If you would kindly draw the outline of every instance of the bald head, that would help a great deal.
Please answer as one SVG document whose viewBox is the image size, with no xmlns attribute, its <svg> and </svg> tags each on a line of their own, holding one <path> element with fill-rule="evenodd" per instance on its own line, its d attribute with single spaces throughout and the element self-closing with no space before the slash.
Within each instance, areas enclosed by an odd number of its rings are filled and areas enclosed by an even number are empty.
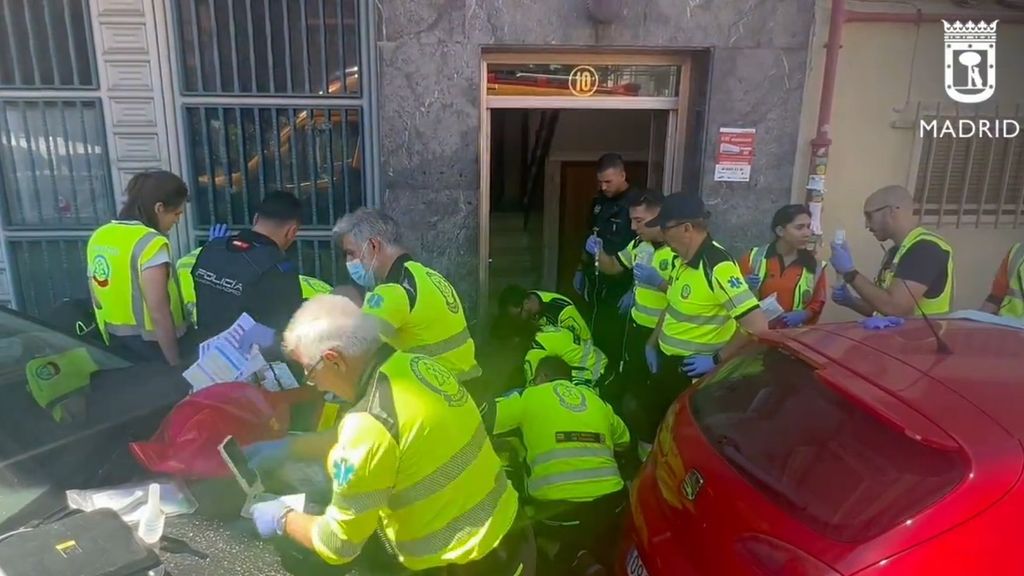
<svg viewBox="0 0 1024 576">
<path fill-rule="evenodd" d="M 897 185 L 891 185 L 879 189 L 869 196 L 864 204 L 865 224 L 879 242 L 891 240 L 898 244 L 917 226 L 917 218 L 914 214 L 914 203 L 912 195 L 905 187 Z"/>
<path fill-rule="evenodd" d="M 905 187 L 898 185 L 890 185 L 879 189 L 870 195 L 866 200 L 864 206 L 864 212 L 872 212 L 885 207 L 908 209 L 912 209 L 913 205 L 913 199 L 911 194 Z"/>
</svg>

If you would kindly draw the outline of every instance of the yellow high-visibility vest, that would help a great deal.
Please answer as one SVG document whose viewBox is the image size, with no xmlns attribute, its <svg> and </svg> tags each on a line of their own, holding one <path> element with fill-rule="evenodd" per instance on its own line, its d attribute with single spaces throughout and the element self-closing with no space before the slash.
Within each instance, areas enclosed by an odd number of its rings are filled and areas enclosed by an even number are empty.
<svg viewBox="0 0 1024 576">
<path fill-rule="evenodd" d="M 123 336 L 139 336 L 148 341 L 156 341 L 156 336 L 151 316 L 144 299 L 141 286 L 142 266 L 162 250 L 170 250 L 169 241 L 165 236 L 139 222 L 129 221 L 112 221 L 96 230 L 90 238 L 87 248 L 89 279 L 97 325 L 106 342 L 110 343 L 110 335 Z M 188 327 L 175 273 L 170 273 L 168 279 L 168 292 L 171 314 L 177 336 L 182 336 Z"/>
<path fill-rule="evenodd" d="M 918 226 L 906 237 L 899 247 L 890 265 L 880 272 L 877 285 L 883 289 L 888 290 L 895 277 L 895 273 L 904 254 L 916 243 L 923 240 L 935 242 L 942 250 L 948 252 L 947 273 L 946 284 L 941 294 L 933 298 L 922 297 L 919 302 L 920 309 L 915 308 L 915 315 L 920 315 L 922 311 L 928 315 L 942 315 L 950 312 L 953 297 L 954 277 L 953 249 L 940 235 Z"/>
</svg>

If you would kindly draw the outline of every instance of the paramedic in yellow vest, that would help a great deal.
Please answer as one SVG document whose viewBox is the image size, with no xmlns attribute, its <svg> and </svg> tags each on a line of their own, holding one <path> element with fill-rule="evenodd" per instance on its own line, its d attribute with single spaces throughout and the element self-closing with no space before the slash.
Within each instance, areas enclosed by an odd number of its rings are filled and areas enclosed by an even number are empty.
<svg viewBox="0 0 1024 576">
<path fill-rule="evenodd" d="M 1024 243 L 1015 243 L 1002 262 L 993 281 L 989 295 L 981 307 L 982 311 L 1024 321 Z"/>
<path fill-rule="evenodd" d="M 774 240 L 768 244 L 754 248 L 740 260 L 739 264 L 748 285 L 759 299 L 763 300 L 774 295 L 782 314 L 770 323 L 771 328 L 792 328 L 816 323 L 825 305 L 827 284 L 824 263 L 819 263 L 814 253 L 806 248 L 812 236 L 810 209 L 803 204 L 790 204 L 778 209 L 772 218 L 771 227 Z"/>
<path fill-rule="evenodd" d="M 922 311 L 928 315 L 941 315 L 951 311 L 954 281 L 953 249 L 941 236 L 919 226 L 918 217 L 914 215 L 914 203 L 910 192 L 902 186 L 893 185 L 881 188 L 868 197 L 864 204 L 865 224 L 879 242 L 893 241 L 893 246 L 887 251 L 880 270 L 874 282 L 859 272 L 847 245 L 833 242 L 830 261 L 837 273 L 841 274 L 844 282 L 833 290 L 832 300 L 865 316 L 875 315 L 904 318 L 919 315 Z"/>
<path fill-rule="evenodd" d="M 519 430 L 525 450 L 525 462 L 528 468 L 527 492 L 534 509 L 535 529 L 538 536 L 557 542 L 559 546 L 554 558 L 561 574 L 586 573 L 579 564 L 587 561 L 587 555 L 604 560 L 609 556 L 602 551 L 613 538 L 614 527 L 626 502 L 624 485 L 615 454 L 627 450 L 630 443 L 630 434 L 622 420 L 590 387 L 574 385 L 570 380 L 571 367 L 560 358 L 546 357 L 538 363 L 535 381 L 524 389 L 515 390 L 486 405 L 482 411 L 485 424 L 493 435 L 500 435 Z"/>
<path fill-rule="evenodd" d="M 328 453 L 326 470 L 332 481 L 332 501 L 322 516 L 291 509 L 281 500 L 255 505 L 251 516 L 262 537 L 284 536 L 315 552 L 330 565 L 350 564 L 378 528 L 404 566 L 415 572 L 447 567 L 447 574 L 500 576 L 532 573 L 533 551 L 531 533 L 517 524 L 518 499 L 489 440 L 479 412 L 466 390 L 444 366 L 425 356 L 397 351 L 379 340 L 378 323 L 345 297 L 325 294 L 305 302 L 289 323 L 282 341 L 287 356 L 304 367 L 307 381 L 353 405 L 340 422 L 333 447 Z"/>
<path fill-rule="evenodd" d="M 499 296 L 499 314 L 505 319 L 519 319 L 533 326 L 558 326 L 568 329 L 584 340 L 592 340 L 591 332 L 582 315 L 570 299 L 560 294 L 539 290 L 526 291 L 523 287 L 513 284 L 504 288 Z"/>
<path fill-rule="evenodd" d="M 350 278 L 368 291 L 364 298 L 363 310 L 378 320 L 384 341 L 400 351 L 425 355 L 435 359 L 454 373 L 461 383 L 476 378 L 482 373 L 475 356 L 475 344 L 469 332 L 462 302 L 452 285 L 439 273 L 413 260 L 401 245 L 399 226 L 392 217 L 378 210 L 362 208 L 341 218 L 333 231 L 341 245 Z"/>
<path fill-rule="evenodd" d="M 736 353 L 748 340 L 748 333 L 758 337 L 768 331 L 768 324 L 756 298 L 747 285 L 737 263 L 727 251 L 711 237 L 708 226 L 710 216 L 699 196 L 677 193 L 666 197 L 658 216 L 647 222 L 646 227 L 660 227 L 667 243 L 681 259 L 669 283 L 666 309 L 662 314 L 645 350 L 649 369 L 653 375 L 649 392 L 640 399 L 647 404 L 647 422 L 634 431 L 642 445 L 641 455 L 652 442 L 659 422 L 681 391 Z"/>
<path fill-rule="evenodd" d="M 162 358 L 172 366 L 180 362 L 179 338 L 185 334 L 188 325 L 171 257 L 171 249 L 167 235 L 183 214 L 188 197 L 187 185 L 177 176 L 165 170 L 138 173 L 129 182 L 125 191 L 126 200 L 116 220 L 102 226 L 91 235 L 87 249 L 88 280 L 98 327 L 106 342 L 143 359 Z"/>
<path fill-rule="evenodd" d="M 668 282 L 676 267 L 679 258 L 665 242 L 660 228 L 649 228 L 645 224 L 658 215 L 664 200 L 664 195 L 654 190 L 632 191 L 628 201 L 631 226 L 637 237 L 613 257 L 599 250 L 598 266 L 603 274 L 613 275 L 631 272 L 634 286 L 620 301 L 620 313 L 629 317 L 623 348 L 623 362 L 620 368 L 621 376 L 613 381 L 615 390 L 601 392 L 604 398 L 617 408 L 626 388 L 641 390 L 645 384 L 649 375 L 646 364 L 645 347 L 667 303 Z"/>
<path fill-rule="evenodd" d="M 523 362 L 525 381 L 527 385 L 534 381 L 539 363 L 544 357 L 559 357 L 570 366 L 574 383 L 591 386 L 600 390 L 608 374 L 607 367 L 608 361 L 603 352 L 594 345 L 592 341 L 584 341 L 574 333 L 558 326 L 542 326 L 537 329 Z"/>
</svg>

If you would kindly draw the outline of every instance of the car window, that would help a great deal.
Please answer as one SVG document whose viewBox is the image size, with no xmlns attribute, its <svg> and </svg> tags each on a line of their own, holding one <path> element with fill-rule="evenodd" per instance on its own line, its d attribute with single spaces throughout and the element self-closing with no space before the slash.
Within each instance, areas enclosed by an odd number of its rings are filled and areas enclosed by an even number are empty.
<svg viewBox="0 0 1024 576">
<path fill-rule="evenodd" d="M 44 469 L 47 462 L 59 463 L 61 471 L 83 469 L 97 465 L 82 448 L 73 442 L 80 438 L 96 438 L 82 433 L 91 423 L 55 421 L 51 407 L 43 404 L 59 401 L 64 393 L 72 393 L 79 384 L 95 382 L 97 373 L 131 367 L 131 363 L 103 349 L 62 333 L 5 309 L 0 309 L 0 438 L 0 523 L 5 523 L 29 503 L 38 498 L 53 486 L 55 480 L 51 470 Z M 33 387 L 37 389 L 38 395 L 33 395 Z"/>
<path fill-rule="evenodd" d="M 32 360 L 55 358 L 57 364 L 61 363 L 61 355 L 79 353 L 87 354 L 89 359 L 95 364 L 96 370 L 123 368 L 131 365 L 131 363 L 103 349 L 57 331 L 5 310 L 0 309 L 0 388 L 13 384 L 24 385 L 26 380 L 26 370 Z M 41 375 L 45 376 L 44 369 L 40 369 Z"/>
<path fill-rule="evenodd" d="M 819 379 L 811 366 L 777 348 L 761 346 L 725 365 L 695 392 L 691 402 L 692 412 L 703 434 L 735 470 L 794 517 L 825 536 L 839 541 L 864 541 L 877 536 L 919 513 L 953 489 L 967 473 L 967 464 L 959 454 L 920 444 L 855 404 Z"/>
</svg>

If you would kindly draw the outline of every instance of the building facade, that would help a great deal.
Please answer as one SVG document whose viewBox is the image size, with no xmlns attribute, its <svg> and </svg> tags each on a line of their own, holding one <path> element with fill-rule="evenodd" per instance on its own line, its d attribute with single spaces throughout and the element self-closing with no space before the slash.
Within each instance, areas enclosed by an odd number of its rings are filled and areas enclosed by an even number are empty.
<svg viewBox="0 0 1024 576">
<path fill-rule="evenodd" d="M 335 218 L 360 206 L 383 206 L 400 220 L 408 249 L 453 280 L 472 316 L 479 317 L 502 284 L 512 281 L 563 289 L 567 270 L 575 266 L 594 189 L 593 163 L 603 151 L 623 153 L 631 182 L 668 191 L 700 192 L 713 214 L 713 234 L 737 253 L 767 239 L 769 214 L 782 203 L 804 200 L 811 141 L 816 130 L 832 0 L 765 0 L 723 3 L 704 0 L 584 1 L 425 0 L 414 2 L 336 0 L 0 0 L 0 29 L 8 45 L 0 53 L 0 187 L 2 235 L 0 301 L 39 315 L 64 298 L 87 296 L 84 248 L 92 229 L 114 217 L 126 182 L 141 169 L 164 168 L 183 175 L 192 193 L 186 217 L 172 234 L 178 254 L 200 244 L 215 221 L 245 227 L 265 190 L 295 191 L 307 208 L 296 256 L 303 271 L 330 281 L 344 281 L 344 267 L 329 239 Z M 848 23 L 838 66 L 824 227 L 845 227 L 866 268 L 880 253 L 861 231 L 860 203 L 871 190 L 887 183 L 905 183 L 920 194 L 925 220 L 951 238 L 959 255 L 979 253 L 978 258 L 958 258 L 958 306 L 975 305 L 1000 256 L 996 249 L 1021 236 L 1022 144 L 1007 141 L 945 142 L 914 135 L 917 119 L 969 113 L 943 99 L 941 22 L 920 22 Z M 1021 24 L 1000 24 L 1001 67 L 996 96 L 970 113 L 1021 117 L 1023 78 L 1013 72 L 1013 55 L 1022 53 Z M 745 175 L 717 169 L 722 156 L 734 152 Z M 946 0 L 921 0 L 922 12 L 951 11 Z"/>
<path fill-rule="evenodd" d="M 0 52 L 0 181 L 2 185 L 3 275 L 0 279 L 0 301 L 34 314 L 44 314 L 61 299 L 87 297 L 85 247 L 91 230 L 115 217 L 126 183 L 137 172 L 159 168 L 181 174 L 192 193 L 187 213 L 172 235 L 178 255 L 203 241 L 212 222 L 226 222 L 237 228 L 247 226 L 263 193 L 273 188 L 295 192 L 306 206 L 305 223 L 295 255 L 304 271 L 330 280 L 340 274 L 329 234 L 336 217 L 360 206 L 376 204 L 373 191 L 379 189 L 375 132 L 373 33 L 370 3 L 362 0 L 3 0 L 0 4 L 0 30 L 7 44 Z"/>
<path fill-rule="evenodd" d="M 994 1 L 978 2 L 973 10 L 964 10 L 945 0 L 916 0 L 912 7 L 850 1 L 839 54 L 830 130 L 833 142 L 829 156 L 823 217 L 827 238 L 838 228 L 845 229 L 858 265 L 865 274 L 874 275 L 884 253 L 863 223 L 862 206 L 868 194 L 885 185 L 900 184 L 913 191 L 923 225 L 942 234 L 954 249 L 956 270 L 953 308 L 977 308 L 984 301 L 1001 260 L 1013 242 L 1024 241 L 1024 132 L 1016 135 L 975 132 L 933 134 L 921 126 L 936 120 L 979 126 L 977 120 L 1018 122 L 1024 130 L 1024 69 L 1019 60 L 1024 51 L 1024 10 Z M 997 19 L 993 94 L 984 102 L 973 104 L 956 103 L 947 93 L 945 71 L 958 63 L 946 59 L 943 19 L 953 26 L 957 20 L 989 23 Z M 794 198 L 803 198 L 811 147 L 814 138 L 825 65 L 825 53 L 832 2 L 821 3 L 814 33 L 797 165 L 793 183 Z M 827 306 L 823 320 L 851 319 L 852 313 L 835 306 Z"/>
</svg>

